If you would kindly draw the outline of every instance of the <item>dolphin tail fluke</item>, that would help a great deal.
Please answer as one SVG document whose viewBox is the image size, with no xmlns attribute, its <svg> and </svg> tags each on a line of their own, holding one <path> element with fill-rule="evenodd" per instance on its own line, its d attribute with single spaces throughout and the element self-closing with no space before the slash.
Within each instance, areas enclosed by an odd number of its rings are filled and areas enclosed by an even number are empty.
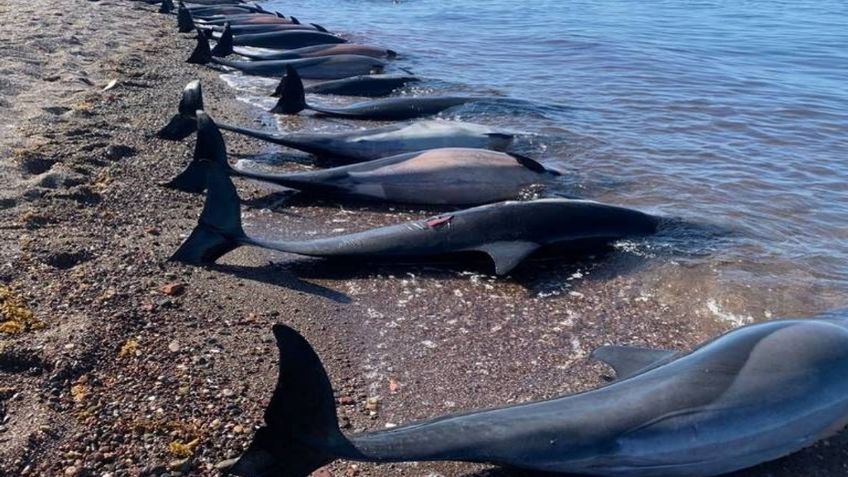
<svg viewBox="0 0 848 477">
<path fill-rule="evenodd" d="M 218 57 L 225 57 L 234 53 L 234 43 L 233 34 L 229 23 L 226 23 L 223 31 L 215 46 L 211 51 L 211 55 Z"/>
<path fill-rule="evenodd" d="M 197 29 L 197 44 L 190 57 L 186 61 L 187 63 L 198 64 L 206 64 L 212 61 L 212 53 L 208 38 L 202 30 Z"/>
<path fill-rule="evenodd" d="M 210 117 L 203 111 L 196 111 L 196 121 L 198 134 L 192 159 L 188 166 L 165 186 L 175 189 L 192 193 L 201 193 L 207 188 L 207 173 L 201 162 L 205 160 L 211 161 L 228 173 L 233 172 L 227 160 L 226 145 L 218 127 Z"/>
<path fill-rule="evenodd" d="M 175 7 L 175 6 L 172 1 L 173 0 L 163 0 L 161 3 L 160 7 L 158 12 L 164 14 L 168 14 L 172 12 Z"/>
<path fill-rule="evenodd" d="M 181 3 L 177 11 L 177 15 L 178 31 L 181 33 L 186 33 L 190 32 L 195 29 L 195 25 L 191 14 L 189 10 Z"/>
<path fill-rule="evenodd" d="M 247 238 L 242 228 L 240 212 L 240 201 L 233 184 L 223 167 L 208 160 L 198 161 L 198 167 L 206 171 L 206 183 L 208 190 L 205 204 L 197 225 L 190 235 L 172 256 L 170 260 L 193 264 L 205 264 L 212 263 L 223 255 L 242 245 Z"/>
<path fill-rule="evenodd" d="M 303 83 L 296 69 L 292 65 L 287 65 L 286 71 L 273 95 L 279 95 L 278 103 L 269 111 L 276 114 L 296 114 L 307 108 Z"/>
<path fill-rule="evenodd" d="M 350 444 L 339 430 L 333 393 L 330 382 L 318 356 L 306 340 L 294 330 L 278 323 L 273 329 L 280 355 L 278 383 L 264 416 L 265 426 L 257 430 L 249 447 L 228 473 L 241 476 L 273 475 L 283 477 L 305 477 L 315 470 L 346 454 Z"/>
<path fill-rule="evenodd" d="M 173 140 L 181 140 L 189 136 L 196 130 L 197 124 L 195 112 L 204 109 L 203 104 L 201 85 L 199 80 L 194 80 L 187 84 L 183 91 L 179 105 L 177 114 L 172 117 L 168 124 L 158 131 L 157 136 L 162 139 Z"/>
</svg>

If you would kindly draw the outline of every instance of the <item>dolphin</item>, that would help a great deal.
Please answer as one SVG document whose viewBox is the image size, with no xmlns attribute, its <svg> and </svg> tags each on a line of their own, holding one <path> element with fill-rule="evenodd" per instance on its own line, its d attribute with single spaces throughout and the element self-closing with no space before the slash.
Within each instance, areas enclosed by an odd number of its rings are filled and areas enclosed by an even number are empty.
<svg viewBox="0 0 848 477">
<path fill-rule="evenodd" d="M 235 25 L 225 24 L 221 33 L 212 33 L 212 38 L 216 40 L 216 46 L 211 51 L 214 56 L 225 57 L 231 54 L 235 53 L 235 37 L 236 29 L 259 29 L 268 28 L 277 29 L 269 31 L 302 30 L 312 30 L 327 33 L 327 30 L 322 26 L 315 24 L 308 26 L 299 23 L 297 24 L 279 24 Z M 286 55 L 289 51 L 304 48 L 312 48 L 320 52 L 323 49 L 336 45 L 343 45 L 346 43 L 337 43 L 335 44 L 320 44 L 293 48 L 268 54 L 264 54 L 267 58 L 250 58 L 253 59 L 266 60 L 295 59 L 307 57 L 305 56 Z M 341 52 L 336 54 L 356 54 L 357 48 L 348 48 L 346 52 Z M 314 54 L 308 56 L 327 56 L 329 55 Z M 205 28 L 221 28 L 215 26 Z M 239 51 L 244 52 L 242 47 Z M 379 56 L 369 55 L 378 58 Z M 199 45 L 198 48 L 204 48 Z M 200 29 L 204 27 L 197 27 Z"/>
<path fill-rule="evenodd" d="M 514 135 L 482 125 L 444 120 L 429 120 L 339 133 L 309 134 L 301 133 L 282 135 L 220 123 L 219 128 L 310 153 L 321 158 L 327 158 L 344 163 L 355 163 L 400 154 L 445 147 L 482 148 L 505 152 L 513 141 Z M 196 129 L 195 111 L 204 109 L 200 82 L 196 80 L 187 84 L 182 94 L 177 113 L 156 135 L 162 139 L 181 140 L 193 133 Z"/>
<path fill-rule="evenodd" d="M 254 60 L 278 60 L 295 59 L 318 56 L 326 56 L 346 54 L 352 54 L 377 58 L 395 58 L 398 54 L 393 50 L 363 45 L 348 43 L 341 44 L 318 45 L 283 51 L 265 52 L 259 53 L 252 51 L 248 51 L 242 48 L 233 48 L 233 52 L 241 56 Z M 218 56 L 228 56 L 223 53 L 230 54 L 223 47 Z"/>
<path fill-rule="evenodd" d="M 352 119 L 397 120 L 411 119 L 433 115 L 454 107 L 473 102 L 486 100 L 488 98 L 439 96 L 435 97 L 395 97 L 358 103 L 340 108 L 326 108 L 308 105 L 305 100 L 305 90 L 299 74 L 294 65 L 285 65 L 285 74 L 278 89 L 280 97 L 274 108 L 269 111 L 278 114 L 296 114 L 306 109 L 316 112 L 320 115 L 340 117 Z"/>
<path fill-rule="evenodd" d="M 385 430 L 345 436 L 338 427 L 332 386 L 318 356 L 302 335 L 281 324 L 272 327 L 280 355 L 278 382 L 264 416 L 265 425 L 257 430 L 248 449 L 228 472 L 243 477 L 301 477 L 337 459 L 383 463 L 409 461 L 460 461 L 491 464 L 537 471 L 611 477 L 709 477 L 736 471 L 785 456 L 832 435 L 848 424 L 848 316 L 824 316 L 766 322 L 735 329 L 686 353 L 624 346 L 603 346 L 591 356 L 612 366 L 617 378 L 610 384 L 590 391 L 552 399 L 445 416 Z"/>
<path fill-rule="evenodd" d="M 256 5 L 237 4 L 198 6 L 187 7 L 181 2 L 177 12 L 180 32 L 189 32 L 195 28 L 195 24 L 214 24 L 220 22 L 221 26 L 228 21 L 232 23 L 249 22 L 257 22 L 293 23 L 281 14 L 269 12 Z"/>
<path fill-rule="evenodd" d="M 230 177 L 221 165 L 205 159 L 198 164 L 207 169 L 207 192 L 206 201 L 197 225 L 191 234 L 173 255 L 171 260 L 194 264 L 214 263 L 221 256 L 243 245 L 248 245 L 300 255 L 329 258 L 355 258 L 367 260 L 434 257 L 462 254 L 484 254 L 491 258 L 496 275 L 506 275 L 532 253 L 545 248 L 566 248 L 570 245 L 603 244 L 626 237 L 642 236 L 654 233 L 658 222 L 656 218 L 635 210 L 583 200 L 565 199 L 541 199 L 529 201 L 508 201 L 466 209 L 430 218 L 325 238 L 297 241 L 272 241 L 246 236 L 241 224 L 240 201 Z"/>
<path fill-rule="evenodd" d="M 247 15 L 252 14 L 266 14 L 266 12 L 247 5 L 222 5 L 220 6 L 208 6 L 186 7 L 193 17 L 200 19 L 209 17 Z"/>
<path fill-rule="evenodd" d="M 304 93 L 315 94 L 322 94 L 348 96 L 376 97 L 389 95 L 394 91 L 405 86 L 409 83 L 421 81 L 417 77 L 399 74 L 370 74 L 316 83 L 304 88 Z M 284 76 L 271 96 L 279 96 L 283 93 L 287 79 Z"/>
<path fill-rule="evenodd" d="M 338 79 L 384 71 L 385 63 L 378 59 L 364 56 L 352 55 L 342 55 L 315 57 L 290 60 L 258 61 L 231 61 L 214 57 L 212 51 L 210 51 L 208 41 L 204 35 L 199 34 L 197 40 L 197 46 L 187 62 L 197 64 L 206 64 L 210 62 L 236 69 L 247 75 L 267 76 L 274 77 L 279 76 L 289 67 L 298 71 L 305 77 L 311 79 Z"/>
<path fill-rule="evenodd" d="M 273 14 L 257 14 L 235 15 L 216 17 L 208 17 L 205 19 L 198 18 L 196 20 L 189 10 L 181 7 L 177 12 L 178 32 L 185 33 L 195 30 L 199 26 L 218 26 L 223 27 L 227 24 L 234 25 L 296 24 L 300 24 L 293 16 L 289 20 L 279 13 Z"/>
<path fill-rule="evenodd" d="M 308 193 L 324 196 L 352 197 L 362 199 L 428 205 L 476 205 L 517 198 L 530 187 L 549 183 L 560 174 L 527 157 L 480 149 L 456 148 L 435 149 L 393 156 L 357 164 L 301 173 L 266 173 L 231 167 L 228 162 L 225 142 L 213 120 L 204 111 L 197 111 L 198 134 L 193 159 L 184 171 L 167 185 L 180 190 L 199 193 L 206 189 L 206 172 L 199 161 L 206 158 L 220 165 L 228 174 L 275 184 Z"/>
<path fill-rule="evenodd" d="M 299 30 L 266 32 L 262 33 L 256 33 L 233 36 L 231 31 L 226 28 L 230 25 L 226 25 L 221 41 L 229 41 L 228 34 L 232 37 L 231 42 L 233 46 L 248 46 L 273 49 L 292 49 L 317 45 L 347 43 L 344 39 L 329 33 L 321 31 Z"/>
<path fill-rule="evenodd" d="M 199 29 L 212 32 L 212 38 L 218 40 L 222 35 L 228 27 L 231 35 L 240 35 L 258 33 L 263 33 L 277 31 L 304 30 L 311 30 L 327 32 L 325 28 L 317 24 L 296 24 L 274 23 L 267 23 L 264 24 L 228 25 L 223 27 L 216 25 L 197 25 Z"/>
<path fill-rule="evenodd" d="M 294 17 L 285 18 L 282 14 L 250 14 L 222 16 L 208 17 L 204 19 L 197 19 L 197 23 L 201 25 L 214 26 L 224 26 L 228 23 L 232 25 L 267 24 L 299 24 Z"/>
</svg>

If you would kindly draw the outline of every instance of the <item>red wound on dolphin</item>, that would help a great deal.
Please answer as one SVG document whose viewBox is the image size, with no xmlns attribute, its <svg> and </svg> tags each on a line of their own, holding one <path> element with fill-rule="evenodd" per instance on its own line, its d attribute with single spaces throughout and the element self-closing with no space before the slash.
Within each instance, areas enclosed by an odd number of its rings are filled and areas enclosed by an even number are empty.
<svg viewBox="0 0 848 477">
<path fill-rule="evenodd" d="M 447 216 L 441 216 L 432 218 L 425 221 L 427 227 L 433 229 L 438 228 L 448 224 L 453 218 L 452 214 Z"/>
</svg>

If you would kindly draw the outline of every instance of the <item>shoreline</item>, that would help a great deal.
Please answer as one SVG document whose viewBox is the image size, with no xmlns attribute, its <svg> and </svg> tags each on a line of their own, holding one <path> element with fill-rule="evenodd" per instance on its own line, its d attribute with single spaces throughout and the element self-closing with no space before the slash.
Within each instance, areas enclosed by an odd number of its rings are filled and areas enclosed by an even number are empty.
<svg viewBox="0 0 848 477">
<path fill-rule="evenodd" d="M 218 71 L 183 63 L 195 41 L 176 32 L 174 19 L 139 1 L 12 1 L 13 8 L 0 7 L 0 18 L 20 25 L 20 45 L 41 40 L 45 58 L 4 58 L 13 97 L 2 92 L 0 112 L 18 121 L 0 136 L 0 177 L 9 185 L 0 198 L 0 283 L 45 326 L 0 336 L 0 475 L 117 475 L 220 475 L 215 465 L 238 455 L 250 439 L 275 385 L 277 354 L 269 328 L 276 322 L 287 323 L 310 340 L 326 364 L 337 395 L 344 431 L 374 430 L 450 412 L 550 397 L 598 386 L 609 370 L 585 359 L 591 349 L 606 342 L 686 349 L 728 327 L 696 319 L 696 315 L 673 312 L 658 298 L 642 295 L 636 258 L 527 266 L 508 279 L 493 279 L 478 268 L 332 264 L 244 247 L 228 255 L 217 266 L 199 269 L 166 261 L 194 225 L 203 199 L 157 186 L 184 168 L 195 139 L 171 144 L 152 135 L 173 113 L 184 84 L 201 78 L 210 114 L 238 124 L 254 125 L 255 109 L 238 101 Z M 361 228 L 422 216 L 420 207 L 353 205 L 295 199 L 269 210 L 280 196 L 246 181 L 237 181 L 247 222 L 285 224 L 287 234 L 304 235 Z M 843 433 L 808 450 L 736 475 L 831 476 L 844 475 L 848 437 Z M 446 463 L 375 465 L 338 462 L 326 469 L 332 475 L 527 475 L 486 466 Z M 227 134 L 228 150 L 234 159 L 269 151 L 266 145 Z M 564 287 L 548 291 L 537 276 L 560 276 Z M 309 125 L 309 119 L 294 119 L 292 124 Z M 28 16 L 51 20 L 22 22 Z"/>
</svg>

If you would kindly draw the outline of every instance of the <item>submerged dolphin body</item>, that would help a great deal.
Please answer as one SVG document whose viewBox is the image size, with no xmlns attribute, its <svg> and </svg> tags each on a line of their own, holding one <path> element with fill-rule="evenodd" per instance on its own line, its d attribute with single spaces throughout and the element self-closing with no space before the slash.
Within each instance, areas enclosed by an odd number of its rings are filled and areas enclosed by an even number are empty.
<svg viewBox="0 0 848 477">
<path fill-rule="evenodd" d="M 356 163 L 394 155 L 431 149 L 452 147 L 477 148 L 505 151 L 513 141 L 514 135 L 482 125 L 444 120 L 427 120 L 403 124 L 338 133 L 315 134 L 299 133 L 284 135 L 219 123 L 219 128 L 310 153 L 316 156 L 344 163 Z M 162 139 L 180 140 L 195 132 L 197 123 L 194 111 L 204 109 L 200 82 L 196 80 L 187 84 L 181 98 L 177 114 L 157 134 Z"/>
<path fill-rule="evenodd" d="M 242 230 L 239 197 L 226 171 L 219 165 L 207 160 L 201 163 L 207 168 L 207 198 L 197 226 L 174 254 L 172 260 L 196 264 L 212 263 L 221 256 L 242 245 L 249 245 L 307 256 L 366 259 L 419 258 L 472 253 L 488 255 L 493 261 L 496 274 L 503 275 L 509 272 L 528 256 L 539 249 L 548 247 L 607 243 L 624 237 L 641 236 L 654 233 L 658 224 L 655 218 L 637 211 L 590 201 L 562 199 L 545 199 L 522 202 L 504 202 L 467 209 L 431 218 L 325 238 L 297 241 L 269 241 L 250 237 Z"/>
<path fill-rule="evenodd" d="M 613 366 L 618 379 L 602 388 L 565 397 L 443 417 L 376 432 L 345 436 L 338 427 L 332 387 L 320 360 L 303 337 L 281 324 L 273 327 L 280 355 L 278 383 L 264 416 L 265 425 L 257 431 L 249 448 L 228 472 L 243 477 L 301 477 L 337 459 L 376 462 L 426 461 L 459 461 L 487 463 L 539 471 L 610 477 L 709 477 L 736 471 L 793 453 L 839 431 L 848 421 L 848 316 L 775 321 L 751 325 L 731 331 L 687 353 L 607 345 L 595 351 L 592 356 Z"/>
<path fill-rule="evenodd" d="M 281 75 L 290 68 L 299 72 L 303 77 L 311 79 L 338 79 L 378 72 L 382 72 L 385 65 L 381 60 L 371 57 L 355 55 L 337 55 L 285 60 L 259 61 L 232 61 L 215 57 L 205 36 L 199 32 L 197 46 L 186 62 L 198 64 L 214 63 L 237 69 L 243 73 L 249 75 L 276 77 Z M 286 33 L 320 33 L 318 32 L 292 32 Z"/>
<path fill-rule="evenodd" d="M 473 102 L 486 100 L 488 98 L 466 97 L 397 97 L 363 102 L 340 108 L 325 108 L 313 106 L 306 103 L 305 96 L 305 90 L 298 71 L 291 65 L 286 65 L 285 74 L 277 90 L 281 96 L 278 102 L 269 112 L 280 114 L 296 114 L 306 109 L 313 111 L 321 115 L 357 119 L 388 120 L 400 120 L 411 119 L 433 115 L 454 107 Z"/>
<path fill-rule="evenodd" d="M 198 162 L 204 157 L 218 164 L 231 175 L 268 182 L 305 192 L 323 196 L 355 197 L 371 200 L 434 205 L 476 205 L 517 198 L 530 186 L 547 184 L 559 174 L 528 158 L 480 149 L 450 148 L 408 153 L 353 165 L 300 173 L 263 173 L 240 168 L 233 169 L 228 162 L 224 140 L 215 124 L 206 113 L 197 111 L 198 133 L 194 157 L 185 170 L 170 182 L 170 186 L 183 191 L 199 193 L 206 189 L 206 172 Z"/>
</svg>

